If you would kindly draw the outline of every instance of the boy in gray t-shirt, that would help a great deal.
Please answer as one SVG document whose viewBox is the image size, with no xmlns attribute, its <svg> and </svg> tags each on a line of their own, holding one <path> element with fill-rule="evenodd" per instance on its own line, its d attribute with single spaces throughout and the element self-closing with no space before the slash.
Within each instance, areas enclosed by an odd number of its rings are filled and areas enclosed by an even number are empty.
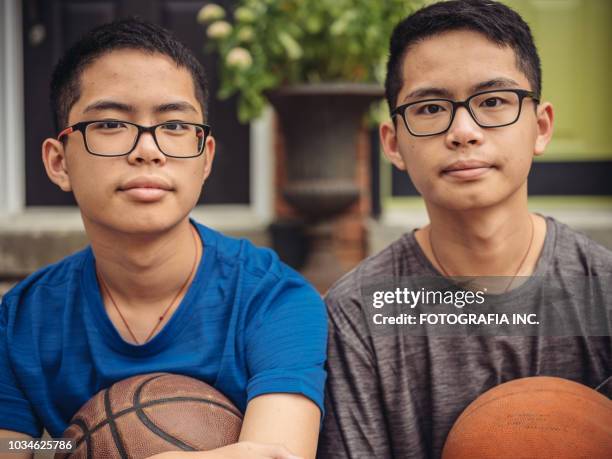
<svg viewBox="0 0 612 459">
<path fill-rule="evenodd" d="M 393 121 L 381 124 L 380 134 L 385 154 L 396 167 L 406 171 L 424 199 L 430 219 L 429 225 L 407 234 L 345 276 L 329 291 L 326 300 L 330 317 L 326 416 L 319 446 L 320 458 L 439 458 L 449 430 L 463 409 L 486 390 L 512 379 L 538 375 L 556 376 L 573 380 L 611 396 L 612 348 L 611 252 L 553 219 L 530 213 L 527 207 L 527 176 L 534 156 L 543 154 L 553 132 L 553 108 L 549 102 L 540 102 L 541 75 L 539 58 L 528 25 L 510 8 L 491 0 L 460 0 L 430 5 L 402 21 L 392 34 L 385 90 Z M 383 285 L 388 293 L 399 287 L 426 291 L 431 279 L 466 277 L 490 279 L 496 275 L 497 287 L 481 305 L 465 306 L 464 311 L 499 311 L 508 306 L 535 313 L 540 321 L 524 327 L 499 324 L 464 329 L 437 328 L 447 333 L 427 332 L 436 329 L 394 325 L 381 320 L 383 316 L 399 320 L 417 309 L 373 305 L 372 290 Z M 399 303 L 401 298 L 391 295 L 388 301 Z"/>
</svg>

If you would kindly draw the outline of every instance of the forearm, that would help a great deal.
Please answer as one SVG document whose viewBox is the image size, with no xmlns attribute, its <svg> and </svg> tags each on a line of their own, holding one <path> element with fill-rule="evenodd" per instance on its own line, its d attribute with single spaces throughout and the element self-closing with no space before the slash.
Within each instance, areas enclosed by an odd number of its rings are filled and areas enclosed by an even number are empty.
<svg viewBox="0 0 612 459">
<path fill-rule="evenodd" d="M 203 452 L 169 452 L 151 456 L 155 459 L 315 459 L 321 412 L 316 404 L 303 396 L 295 394 L 274 393 L 256 397 L 248 403 L 243 422 L 239 442 L 225 447 Z"/>
<path fill-rule="evenodd" d="M 270 444 L 280 444 L 297 456 L 307 459 L 315 459 L 320 423 L 321 413 L 316 404 L 302 395 L 294 394 L 270 394 L 256 397 L 249 403 L 240 435 L 240 441 L 247 441 Z"/>
</svg>

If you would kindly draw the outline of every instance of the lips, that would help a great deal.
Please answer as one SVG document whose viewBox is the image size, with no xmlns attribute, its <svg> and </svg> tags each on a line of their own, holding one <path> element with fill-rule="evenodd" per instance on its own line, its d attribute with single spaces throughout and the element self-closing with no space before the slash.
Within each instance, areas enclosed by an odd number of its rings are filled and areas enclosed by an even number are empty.
<svg viewBox="0 0 612 459">
<path fill-rule="evenodd" d="M 495 166 L 489 162 L 478 160 L 461 160 L 453 163 L 442 170 L 442 175 L 464 180 L 470 180 L 478 178 L 495 168 Z"/>
<path fill-rule="evenodd" d="M 173 190 L 172 186 L 163 178 L 155 176 L 142 176 L 131 179 L 121 185 L 118 189 L 119 192 L 133 200 L 143 202 L 154 202 L 162 199 L 165 195 Z"/>
</svg>

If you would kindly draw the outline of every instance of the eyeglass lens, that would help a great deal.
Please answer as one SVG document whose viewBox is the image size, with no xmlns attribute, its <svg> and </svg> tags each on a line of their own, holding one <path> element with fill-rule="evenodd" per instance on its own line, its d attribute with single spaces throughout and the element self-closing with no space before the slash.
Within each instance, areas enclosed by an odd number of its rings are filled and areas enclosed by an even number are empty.
<svg viewBox="0 0 612 459">
<path fill-rule="evenodd" d="M 89 150 L 94 154 L 111 156 L 125 154 L 133 149 L 138 135 L 138 127 L 134 125 L 115 121 L 100 121 L 88 125 L 85 131 L 86 139 Z M 196 156 L 201 152 L 205 136 L 204 129 L 200 126 L 184 123 L 172 122 L 157 126 L 154 132 L 160 150 L 166 155 L 178 157 L 185 157 Z"/>
<path fill-rule="evenodd" d="M 517 119 L 520 108 L 520 98 L 516 93 L 500 91 L 481 94 L 470 99 L 469 105 L 472 113 L 476 120 L 481 126 L 490 127 L 500 126 L 512 123 Z M 414 134 L 421 135 L 433 134 L 445 131 L 451 123 L 453 107 L 451 102 L 443 100 L 430 100 L 408 106 L 404 113 L 404 117 L 410 129 Z"/>
</svg>

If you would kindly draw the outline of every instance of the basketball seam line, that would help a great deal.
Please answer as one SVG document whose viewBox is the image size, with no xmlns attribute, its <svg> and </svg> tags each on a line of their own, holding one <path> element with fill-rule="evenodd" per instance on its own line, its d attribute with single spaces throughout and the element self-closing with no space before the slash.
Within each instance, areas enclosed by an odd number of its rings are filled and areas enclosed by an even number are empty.
<svg viewBox="0 0 612 459">
<path fill-rule="evenodd" d="M 104 393 L 104 403 L 106 415 L 111 433 L 113 439 L 120 455 L 121 459 L 128 459 L 128 457 L 116 426 L 115 419 L 112 412 L 110 400 L 110 389 L 107 389 Z"/>
<path fill-rule="evenodd" d="M 175 402 L 189 401 L 198 402 L 209 404 L 222 408 L 239 418 L 242 419 L 242 415 L 238 416 L 235 412 L 225 405 L 210 400 L 193 397 L 174 397 L 165 399 L 149 401 L 142 404 L 140 408 L 144 409 L 153 406 Z M 91 430 L 87 430 L 86 435 L 89 436 L 107 425 L 111 417 L 99 423 L 93 428 Z M 112 419 L 115 419 L 126 414 L 136 411 L 140 407 L 131 407 L 115 413 L 112 415 Z M 80 445 L 84 439 L 84 438 L 77 442 L 76 446 Z M 75 423 L 75 421 L 71 421 L 71 425 Z M 80 418 L 76 419 L 80 421 Z"/>
<path fill-rule="evenodd" d="M 138 418 L 155 434 L 169 443 L 174 445 L 186 451 L 196 451 L 195 448 L 161 429 L 146 415 L 142 409 L 138 408 L 136 411 Z M 143 382 L 135 391 L 133 401 L 133 406 L 140 406 L 141 402 L 140 397 L 145 385 L 158 378 L 159 377 L 153 377 L 148 380 Z"/>
<path fill-rule="evenodd" d="M 71 423 L 71 425 L 76 425 L 82 430 L 84 435 L 87 435 L 86 442 L 86 455 L 87 459 L 93 459 L 91 450 L 90 445 L 88 431 L 89 433 L 89 428 L 84 420 L 80 418 L 75 418 Z M 68 455 L 67 458 L 71 458 L 73 454 L 77 449 L 78 445 L 82 444 L 82 441 L 77 444 L 76 443 L 74 447 Z"/>
<path fill-rule="evenodd" d="M 175 402 L 188 401 L 199 402 L 216 406 L 222 408 L 242 420 L 242 415 L 236 412 L 228 406 L 218 402 L 194 397 L 174 397 L 165 399 L 153 400 L 148 402 L 144 402 L 140 407 L 130 407 L 116 413 L 113 413 L 111 417 L 99 423 L 92 429 L 87 429 L 83 437 L 75 443 L 75 448 L 79 446 L 82 442 L 87 440 L 90 436 L 108 424 L 111 419 L 113 420 L 126 414 L 136 411 L 140 408 L 143 409 L 158 405 Z M 71 421 L 70 425 L 75 424 L 76 421 L 83 421 L 79 418 L 74 419 L 76 420 Z"/>
</svg>

